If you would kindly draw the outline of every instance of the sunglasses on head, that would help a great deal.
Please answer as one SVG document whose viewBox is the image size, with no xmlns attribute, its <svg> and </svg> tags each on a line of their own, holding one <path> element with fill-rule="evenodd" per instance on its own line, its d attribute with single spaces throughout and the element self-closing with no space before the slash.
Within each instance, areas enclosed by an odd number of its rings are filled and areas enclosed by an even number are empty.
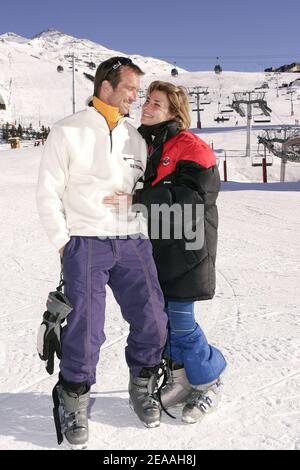
<svg viewBox="0 0 300 470">
<path fill-rule="evenodd" d="M 132 64 L 132 60 L 129 58 L 123 57 L 121 57 L 115 60 L 117 61 L 112 65 L 112 69 L 115 70 L 119 68 L 120 66 L 125 65 L 130 65 Z"/>
</svg>

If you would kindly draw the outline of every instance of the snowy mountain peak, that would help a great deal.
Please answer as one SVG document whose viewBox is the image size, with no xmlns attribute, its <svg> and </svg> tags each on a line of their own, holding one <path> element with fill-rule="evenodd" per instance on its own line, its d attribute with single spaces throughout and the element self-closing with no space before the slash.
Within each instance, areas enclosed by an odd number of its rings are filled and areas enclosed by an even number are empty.
<svg viewBox="0 0 300 470">
<path fill-rule="evenodd" d="M 58 30 L 54 28 L 49 28 L 47 29 L 42 31 L 34 36 L 33 39 L 39 38 L 48 39 L 55 39 L 58 37 L 67 36 L 69 35 L 67 35 L 61 31 Z"/>
<path fill-rule="evenodd" d="M 92 82 L 96 66 L 112 56 L 129 55 L 125 52 L 113 50 L 91 40 L 74 37 L 56 29 L 52 28 L 40 32 L 31 39 L 24 38 L 12 32 L 8 32 L 0 36 L 0 92 L 6 105 L 6 111 L 0 110 L 0 121 L 11 121 L 22 120 L 30 122 L 41 121 L 51 123 L 72 112 L 71 104 L 71 83 L 72 57 L 75 56 L 76 90 L 77 110 L 85 106 L 86 98 L 91 95 L 93 87 Z M 158 74 L 166 74 L 170 76 L 172 65 L 159 59 L 130 54 L 135 63 L 148 75 L 152 77 Z M 184 71 L 178 67 L 179 72 Z"/>
<path fill-rule="evenodd" d="M 87 39 L 74 37 L 54 28 L 50 28 L 40 32 L 31 39 L 23 38 L 14 33 L 6 33 L 0 37 L 0 56 L 4 62 L 15 61 L 24 63 L 29 59 L 28 65 L 31 75 L 34 73 L 32 67 L 32 58 L 38 59 L 42 62 L 47 63 L 53 62 L 56 70 L 58 64 L 66 68 L 70 65 L 70 58 L 74 53 L 77 66 L 81 69 L 81 72 L 89 72 L 89 63 L 92 62 L 98 64 L 112 56 L 117 55 L 128 55 L 124 52 L 118 51 L 110 49 L 100 44 Z M 130 54 L 134 61 L 147 73 L 155 74 L 169 72 L 169 74 L 173 65 L 158 59 Z M 185 70 L 178 68 L 178 72 Z M 1 75 L 0 77 L 0 86 L 1 84 Z"/>
<path fill-rule="evenodd" d="M 28 39 L 17 34 L 13 32 L 8 32 L 1 35 L 0 36 L 0 40 L 5 41 L 9 41 L 14 42 L 23 43 L 28 41 Z"/>
</svg>

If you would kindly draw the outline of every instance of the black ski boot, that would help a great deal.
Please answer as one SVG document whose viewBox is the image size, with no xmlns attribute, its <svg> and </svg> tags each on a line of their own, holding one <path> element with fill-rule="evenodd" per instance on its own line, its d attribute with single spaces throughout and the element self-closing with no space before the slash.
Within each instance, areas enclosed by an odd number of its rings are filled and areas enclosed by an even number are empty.
<svg viewBox="0 0 300 470">
<path fill-rule="evenodd" d="M 161 388 L 160 393 L 160 397 L 161 403 L 164 408 L 172 407 L 186 402 L 191 393 L 193 389 L 188 380 L 186 376 L 185 370 L 183 366 L 174 362 L 167 361 L 166 372 L 167 380 L 165 385 Z"/>
<path fill-rule="evenodd" d="M 145 426 L 151 428 L 158 427 L 160 423 L 161 412 L 160 407 L 155 395 L 157 389 L 159 376 L 158 372 L 159 370 L 159 366 L 151 368 L 143 368 L 143 369 L 139 377 L 134 377 L 130 373 L 129 392 L 130 397 L 129 402 L 130 406 Z"/>
<path fill-rule="evenodd" d="M 87 413 L 90 396 L 90 388 L 85 384 L 68 384 L 66 387 L 66 383 L 62 378 L 55 386 L 52 393 L 54 405 L 53 413 L 55 422 L 58 444 L 62 444 L 64 435 L 73 449 L 82 449 L 86 447 L 88 440 L 88 418 Z"/>
</svg>

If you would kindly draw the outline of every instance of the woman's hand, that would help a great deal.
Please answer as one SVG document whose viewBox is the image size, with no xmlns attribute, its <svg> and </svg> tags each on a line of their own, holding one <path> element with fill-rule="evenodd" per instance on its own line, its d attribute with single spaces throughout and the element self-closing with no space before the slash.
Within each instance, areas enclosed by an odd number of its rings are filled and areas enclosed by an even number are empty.
<svg viewBox="0 0 300 470">
<path fill-rule="evenodd" d="M 116 212 L 127 212 L 130 208 L 132 204 L 132 195 L 124 193 L 125 192 L 116 192 L 115 194 L 111 196 L 107 196 L 103 198 L 103 204 L 108 205 L 106 206 L 111 206 L 115 213 Z"/>
</svg>

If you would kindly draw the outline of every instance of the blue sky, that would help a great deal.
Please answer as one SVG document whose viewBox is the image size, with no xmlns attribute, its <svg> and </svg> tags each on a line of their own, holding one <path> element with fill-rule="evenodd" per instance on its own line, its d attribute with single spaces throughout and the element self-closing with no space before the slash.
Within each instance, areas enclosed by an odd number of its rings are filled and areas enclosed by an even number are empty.
<svg viewBox="0 0 300 470">
<path fill-rule="evenodd" d="M 11 31 L 26 37 L 32 37 L 46 28 L 54 28 L 74 36 L 90 39 L 109 48 L 132 54 L 149 55 L 173 62 L 188 70 L 210 70 L 215 64 L 217 55 L 224 70 L 258 71 L 270 66 L 300 61 L 300 43 L 299 32 L 300 0 L 285 0 L 280 2 L 273 0 L 254 0 L 246 2 L 245 0 L 205 0 L 149 0 L 145 2 L 141 0 L 86 0 L 77 2 L 76 0 L 15 0 L 5 2 L 0 11 L 0 34 Z"/>
</svg>

